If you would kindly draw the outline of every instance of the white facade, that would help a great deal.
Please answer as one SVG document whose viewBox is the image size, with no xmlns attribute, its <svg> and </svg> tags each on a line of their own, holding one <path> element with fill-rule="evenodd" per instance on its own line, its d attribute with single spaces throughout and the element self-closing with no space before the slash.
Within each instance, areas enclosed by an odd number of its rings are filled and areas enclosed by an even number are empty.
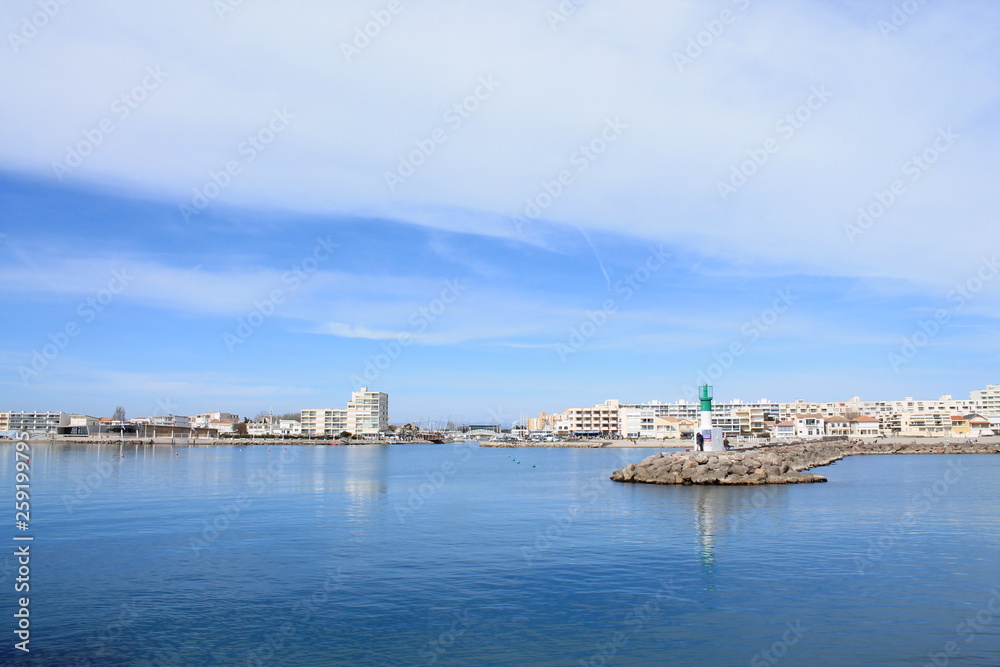
<svg viewBox="0 0 1000 667">
<path fill-rule="evenodd" d="M 795 433 L 796 437 L 804 438 L 821 437 L 825 435 L 825 420 L 823 416 L 819 414 L 804 414 L 795 417 L 794 421 L 795 425 Z"/>
<path fill-rule="evenodd" d="M 5 412 L 7 425 L 5 430 L 35 433 L 47 433 L 56 434 L 60 428 L 66 428 L 70 426 L 70 413 L 41 411 L 27 412 Z"/>
<path fill-rule="evenodd" d="M 347 430 L 354 434 L 365 435 L 377 435 L 389 432 L 388 415 L 388 395 L 382 392 L 370 391 L 367 387 L 363 387 L 358 391 L 352 392 L 347 408 L 348 426 Z"/>
<path fill-rule="evenodd" d="M 974 411 L 986 417 L 1000 417 L 1000 384 L 988 385 L 984 390 L 977 390 L 970 392 L 970 397 L 978 406 Z"/>
<path fill-rule="evenodd" d="M 157 415 L 144 418 L 135 419 L 134 422 L 140 423 L 144 422 L 154 426 L 180 427 L 187 428 L 191 427 L 191 422 L 190 417 L 178 415 Z"/>
<path fill-rule="evenodd" d="M 242 421 L 238 414 L 215 411 L 216 412 L 200 413 L 191 419 L 191 426 L 200 427 L 210 427 L 213 421 L 218 422 L 230 422 L 237 423 Z"/>
<path fill-rule="evenodd" d="M 302 409 L 301 414 L 301 433 L 306 436 L 317 437 L 335 437 L 348 430 L 348 411 L 344 409 Z"/>
<path fill-rule="evenodd" d="M 255 420 L 247 423 L 247 434 L 254 436 L 262 436 L 266 435 L 283 436 L 297 436 L 302 434 L 302 427 L 299 421 L 286 419 L 274 420 L 270 417 L 266 417 L 260 420 Z"/>
</svg>

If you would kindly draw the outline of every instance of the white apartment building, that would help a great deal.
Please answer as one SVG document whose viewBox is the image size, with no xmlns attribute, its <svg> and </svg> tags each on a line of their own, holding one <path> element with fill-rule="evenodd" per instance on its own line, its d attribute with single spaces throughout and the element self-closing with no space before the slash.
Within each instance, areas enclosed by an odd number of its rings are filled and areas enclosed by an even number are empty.
<svg viewBox="0 0 1000 667">
<path fill-rule="evenodd" d="M 59 429 L 69 429 L 72 414 L 61 412 L 37 411 L 30 412 L 22 411 L 20 412 L 5 412 L 0 420 L 6 422 L 6 426 L 3 430 L 22 432 L 27 432 L 35 434 L 42 433 L 55 434 L 60 433 Z"/>
<path fill-rule="evenodd" d="M 186 416 L 167 414 L 169 415 L 159 415 L 137 418 L 130 420 L 133 423 L 140 424 L 144 423 L 153 426 L 158 426 L 184 428 L 189 428 L 192 426 L 190 417 Z M 116 426 L 119 422 L 110 422 Z"/>
<path fill-rule="evenodd" d="M 191 421 L 191 426 L 198 427 L 207 427 L 211 426 L 212 422 L 227 422 L 238 423 L 242 421 L 238 414 L 215 411 L 207 413 L 201 413 L 195 416 Z"/>
<path fill-rule="evenodd" d="M 366 435 L 378 435 L 389 431 L 388 418 L 388 395 L 383 392 L 370 391 L 367 387 L 362 387 L 360 390 L 353 392 L 347 406 L 348 420 L 349 426 L 348 430 L 355 434 Z"/>
<path fill-rule="evenodd" d="M 970 393 L 970 397 L 977 405 L 976 411 L 985 417 L 1000 418 L 1000 384 L 988 385 L 984 390 L 975 390 Z"/>
<path fill-rule="evenodd" d="M 611 399 L 590 408 L 575 408 L 567 409 L 563 414 L 563 421 L 568 422 L 568 430 L 571 434 L 604 436 L 617 435 L 622 431 L 619 417 L 620 407 L 619 401 Z"/>
<path fill-rule="evenodd" d="M 302 409 L 301 414 L 301 434 L 313 437 L 335 437 L 348 430 L 348 415 L 346 409 Z"/>
<path fill-rule="evenodd" d="M 388 393 L 371 391 L 365 386 L 352 393 L 346 409 L 305 409 L 301 411 L 301 434 L 314 437 L 335 437 L 346 431 L 352 434 L 366 436 L 375 436 L 389 432 L 388 417 Z"/>
<path fill-rule="evenodd" d="M 270 417 L 264 417 L 263 419 L 251 421 L 246 424 L 248 434 L 254 436 L 272 435 L 277 436 L 296 436 L 301 435 L 302 431 L 301 423 L 299 421 L 286 419 L 273 419 Z"/>
</svg>

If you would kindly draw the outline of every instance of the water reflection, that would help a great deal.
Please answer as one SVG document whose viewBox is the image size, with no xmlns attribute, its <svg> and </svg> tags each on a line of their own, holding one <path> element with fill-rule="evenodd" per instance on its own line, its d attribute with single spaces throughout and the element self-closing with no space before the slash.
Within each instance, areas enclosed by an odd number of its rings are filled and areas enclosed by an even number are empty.
<svg viewBox="0 0 1000 667">
<path fill-rule="evenodd" d="M 717 527 L 716 522 L 725 518 L 725 490 L 706 486 L 697 485 L 694 489 L 695 497 L 695 519 L 701 569 L 707 590 L 715 590 L 715 540 Z"/>
<path fill-rule="evenodd" d="M 342 449 L 343 458 L 338 460 L 342 463 L 344 472 L 343 487 L 347 501 L 344 513 L 352 523 L 367 524 L 384 513 L 387 500 L 388 480 L 389 446 L 373 445 L 345 446 Z"/>
</svg>

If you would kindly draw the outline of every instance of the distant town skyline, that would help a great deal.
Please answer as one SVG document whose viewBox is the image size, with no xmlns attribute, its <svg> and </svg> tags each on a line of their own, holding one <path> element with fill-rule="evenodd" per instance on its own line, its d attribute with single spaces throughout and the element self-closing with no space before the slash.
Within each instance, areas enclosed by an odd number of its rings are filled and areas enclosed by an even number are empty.
<svg viewBox="0 0 1000 667">
<path fill-rule="evenodd" d="M 0 108 L 0 303 L 8 317 L 0 333 L 0 409 L 109 413 L 123 404 L 131 415 L 328 408 L 362 385 L 390 394 L 394 421 L 502 421 L 616 398 L 626 402 L 675 401 L 706 380 L 722 399 L 813 400 L 959 396 L 997 381 L 1000 293 L 995 158 L 1000 140 L 996 54 L 1000 6 L 981 0 L 956 5 L 888 2 L 751 3 L 747 0 L 552 4 L 516 0 L 499 6 L 405 3 L 342 7 L 264 3 L 136 5 L 12 3 L 0 15 L 7 51 L 0 68 L 14 103 Z"/>
</svg>

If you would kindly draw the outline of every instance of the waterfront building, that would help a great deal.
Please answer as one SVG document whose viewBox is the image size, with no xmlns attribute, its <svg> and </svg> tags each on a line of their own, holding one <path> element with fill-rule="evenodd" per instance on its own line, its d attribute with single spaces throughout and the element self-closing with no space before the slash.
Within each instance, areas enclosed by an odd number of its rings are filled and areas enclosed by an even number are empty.
<svg viewBox="0 0 1000 667">
<path fill-rule="evenodd" d="M 258 420 L 254 420 L 246 423 L 246 433 L 252 436 L 262 436 L 266 435 L 281 436 L 298 436 L 302 434 L 302 427 L 300 422 L 296 420 L 284 419 L 275 419 L 271 416 L 266 416 Z"/>
<path fill-rule="evenodd" d="M 22 411 L 20 412 L 8 412 L 4 413 L 6 424 L 5 430 L 38 434 L 44 433 L 54 435 L 58 434 L 61 429 L 69 429 L 71 414 L 58 411 Z"/>
<path fill-rule="evenodd" d="M 899 414 L 898 429 L 898 435 L 905 437 L 948 437 L 952 435 L 952 414 L 948 412 L 927 412 L 923 413 L 905 412 Z"/>
<path fill-rule="evenodd" d="M 348 430 L 348 413 L 346 409 L 303 409 L 301 413 L 301 434 L 313 437 L 335 437 Z"/>
<path fill-rule="evenodd" d="M 823 415 L 819 414 L 804 414 L 797 415 L 794 419 L 796 437 L 805 438 L 821 437 L 826 435 L 825 426 L 825 419 Z"/>
<path fill-rule="evenodd" d="M 232 413 L 213 411 L 214 412 L 202 413 L 195 416 L 191 421 L 191 425 L 197 427 L 205 427 L 209 426 L 214 422 L 222 422 L 241 423 L 242 421 L 239 415 Z"/>
<path fill-rule="evenodd" d="M 369 436 L 377 436 L 389 433 L 388 416 L 388 393 L 371 391 L 366 386 L 360 389 L 352 393 L 346 409 L 302 409 L 301 414 L 300 431 L 302 435 L 317 437 L 335 437 L 346 431 L 354 435 Z"/>
<path fill-rule="evenodd" d="M 619 401 L 611 399 L 590 408 L 575 408 L 567 409 L 564 413 L 564 421 L 569 422 L 567 431 L 576 435 L 585 435 L 607 437 L 620 434 L 621 426 L 619 417 L 620 407 Z"/>
<path fill-rule="evenodd" d="M 986 389 L 970 391 L 970 397 L 977 406 L 975 409 L 983 416 L 988 418 L 993 417 L 993 418 L 1000 417 L 1000 384 L 987 385 Z"/>
<path fill-rule="evenodd" d="M 179 415 L 167 414 L 169 415 L 156 415 L 148 417 L 132 419 L 133 423 L 145 423 L 154 426 L 159 426 L 183 428 L 191 428 L 191 417 Z"/>
<path fill-rule="evenodd" d="M 784 421 L 776 424 L 772 433 L 773 437 L 780 439 L 788 439 L 796 437 L 795 428 L 796 430 L 796 425 L 794 421 Z"/>
<path fill-rule="evenodd" d="M 383 392 L 371 391 L 366 387 L 362 387 L 360 390 L 353 392 L 347 406 L 348 420 L 348 430 L 355 434 L 375 436 L 389 432 L 388 417 L 388 395 Z"/>
</svg>

